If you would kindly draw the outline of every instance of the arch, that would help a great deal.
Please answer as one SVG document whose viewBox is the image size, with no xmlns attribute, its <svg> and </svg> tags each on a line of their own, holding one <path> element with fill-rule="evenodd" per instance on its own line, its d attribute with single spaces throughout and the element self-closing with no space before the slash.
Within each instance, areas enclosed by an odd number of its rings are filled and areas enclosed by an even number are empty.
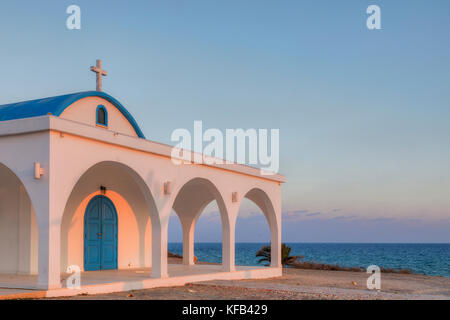
<svg viewBox="0 0 450 320">
<path fill-rule="evenodd" d="M 259 188 L 253 188 L 244 195 L 244 197 L 250 200 L 256 204 L 261 210 L 265 216 L 269 224 L 270 230 L 278 230 L 279 224 L 273 204 L 266 192 Z"/>
<path fill-rule="evenodd" d="M 96 109 L 96 124 L 104 127 L 108 127 L 108 113 L 106 109 L 103 105 L 98 105 Z"/>
<path fill-rule="evenodd" d="M 135 120 L 123 105 L 116 99 L 104 92 L 98 91 L 88 91 L 86 92 L 82 92 L 47 98 L 28 101 L 4 105 L 0 106 L 0 121 L 4 121 L 18 119 L 44 116 L 50 114 L 55 116 L 59 116 L 72 104 L 84 98 L 91 97 L 100 97 L 112 103 L 123 115 L 129 122 L 134 129 L 139 138 L 145 138 L 145 137 Z"/>
<path fill-rule="evenodd" d="M 173 209 L 177 214 L 181 222 L 189 222 L 196 221 L 204 210 L 214 199 L 218 205 L 221 217 L 222 223 L 228 225 L 229 223 L 229 219 L 225 203 L 221 193 L 214 183 L 205 178 L 198 177 L 190 180 L 183 185 L 178 191 L 173 204 Z"/>
<path fill-rule="evenodd" d="M 39 230 L 36 213 L 31 199 L 25 185 L 16 173 L 4 164 L 0 162 L 0 258 L 5 256 L 5 259 L 0 259 L 0 273 L 15 274 L 38 274 L 38 236 Z"/>
<path fill-rule="evenodd" d="M 253 188 L 248 191 L 243 197 L 251 201 L 261 210 L 265 217 L 269 227 L 270 233 L 270 239 L 273 256 L 277 256 L 279 252 L 280 238 L 280 223 L 276 212 L 272 202 L 268 194 L 263 190 L 259 188 Z M 280 264 L 276 261 L 272 261 L 271 266 L 277 266 Z M 241 207 L 242 202 L 241 200 L 240 205 Z"/>
<path fill-rule="evenodd" d="M 133 169 L 123 163 L 112 161 L 102 161 L 92 166 L 83 173 L 74 186 L 67 200 L 61 224 L 61 270 L 65 270 L 70 265 L 83 266 L 83 225 L 86 208 L 90 200 L 99 195 L 105 195 L 111 199 L 117 209 L 119 228 L 118 268 L 141 267 L 150 267 L 152 263 L 152 226 L 160 224 L 157 207 L 151 192 L 142 177 Z"/>
<path fill-rule="evenodd" d="M 197 177 L 190 180 L 183 185 L 177 193 L 172 207 L 180 220 L 183 232 L 183 263 L 189 265 L 193 265 L 194 247 L 194 235 L 196 223 L 206 207 L 212 202 L 216 201 L 220 213 L 222 226 L 222 236 L 226 235 L 230 229 L 230 220 L 225 202 L 221 193 L 214 183 L 205 178 Z M 222 262 L 224 262 L 224 258 L 222 254 Z"/>
</svg>

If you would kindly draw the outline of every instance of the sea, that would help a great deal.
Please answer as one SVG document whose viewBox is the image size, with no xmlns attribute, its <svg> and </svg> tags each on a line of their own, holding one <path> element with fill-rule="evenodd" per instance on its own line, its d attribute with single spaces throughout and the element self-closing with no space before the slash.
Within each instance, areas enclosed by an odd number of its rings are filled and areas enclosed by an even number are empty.
<svg viewBox="0 0 450 320">
<path fill-rule="evenodd" d="M 432 244 L 368 243 L 285 243 L 292 248 L 291 255 L 304 256 L 303 261 L 311 261 L 348 267 L 361 267 L 366 268 L 370 265 L 376 265 L 380 267 L 398 269 L 408 269 L 415 273 L 428 275 L 450 277 L 450 244 Z M 235 253 L 236 257 L 236 265 L 244 265 L 249 266 L 258 265 L 258 259 L 255 255 L 260 248 L 270 244 L 260 243 L 236 243 Z M 195 256 L 201 261 L 217 263 L 221 262 L 222 247 L 220 243 L 200 243 L 195 243 Z M 182 243 L 168 243 L 168 251 L 182 255 Z"/>
</svg>

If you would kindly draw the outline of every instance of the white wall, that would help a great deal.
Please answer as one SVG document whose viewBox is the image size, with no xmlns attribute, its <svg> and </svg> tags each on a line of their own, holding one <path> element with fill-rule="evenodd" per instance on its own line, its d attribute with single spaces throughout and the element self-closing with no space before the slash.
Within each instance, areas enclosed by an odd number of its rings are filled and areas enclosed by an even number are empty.
<svg viewBox="0 0 450 320">
<path fill-rule="evenodd" d="M 15 274 L 37 274 L 38 270 L 38 229 L 34 212 L 29 198 L 22 184 L 14 174 L 0 164 L 0 273 Z"/>
<path fill-rule="evenodd" d="M 93 126 L 96 126 L 96 112 L 98 105 L 102 105 L 108 110 L 108 130 L 110 130 L 131 136 L 138 137 L 134 129 L 123 115 L 115 106 L 105 99 L 98 97 L 88 97 L 77 101 L 67 108 L 59 117 L 83 123 Z"/>
<path fill-rule="evenodd" d="M 67 246 L 75 244 L 80 248 L 82 244 L 82 218 L 78 208 L 85 199 L 99 190 L 101 184 L 125 199 L 132 211 L 139 227 L 139 247 L 135 241 L 136 228 L 130 227 L 131 236 L 125 237 L 130 244 L 124 246 L 119 258 L 120 267 L 138 262 L 145 266 L 151 257 L 152 277 L 167 278 L 167 224 L 176 198 L 182 187 L 193 179 L 204 179 L 211 182 L 208 190 L 213 191 L 223 216 L 222 223 L 224 270 L 229 271 L 234 269 L 234 227 L 240 204 L 244 195 L 262 208 L 267 207 L 266 213 L 269 221 L 274 259 L 274 267 L 280 267 L 281 221 L 281 184 L 284 179 L 280 176 L 268 177 L 259 176 L 259 170 L 242 166 L 176 165 L 170 160 L 171 147 L 145 140 L 123 135 L 70 120 L 50 116 L 40 118 L 9 121 L 0 124 L 0 162 L 12 169 L 23 182 L 33 202 L 39 227 L 39 287 L 47 289 L 61 286 L 60 272 L 70 263 L 83 265 L 81 249 L 72 255 L 72 249 Z M 14 191 L 5 191 L 3 215 L 5 224 L 12 224 L 9 207 L 19 206 L 19 196 L 14 201 Z M 45 171 L 41 179 L 35 181 L 33 162 L 39 161 Z M 172 191 L 169 195 L 164 192 L 164 183 L 172 181 Z M 12 243 L 10 233 L 18 234 L 5 229 L 5 242 Z M 14 185 L 0 181 L 0 185 L 14 190 Z M 152 238 L 148 231 L 149 216 L 152 220 Z M 9 245 L 2 245 L 3 251 L 14 251 Z M 238 201 L 232 202 L 232 195 L 236 191 L 238 195 Z M 20 270 L 18 261 L 15 270 Z M 262 192 L 248 192 L 257 189 Z M 119 206 L 117 198 L 114 203 Z M 21 243 L 28 243 L 26 239 Z"/>
</svg>

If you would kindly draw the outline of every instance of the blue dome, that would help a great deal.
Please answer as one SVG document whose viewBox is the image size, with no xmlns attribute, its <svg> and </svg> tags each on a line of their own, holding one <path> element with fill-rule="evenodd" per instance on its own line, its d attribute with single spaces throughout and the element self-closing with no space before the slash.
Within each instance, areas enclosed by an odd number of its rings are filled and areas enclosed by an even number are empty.
<svg viewBox="0 0 450 320">
<path fill-rule="evenodd" d="M 0 121 L 37 117 L 51 114 L 55 116 L 60 116 L 64 110 L 78 100 L 88 97 L 101 97 L 113 104 L 124 116 L 132 126 L 139 137 L 145 139 L 145 137 L 134 119 L 128 111 L 123 106 L 123 105 L 111 96 L 103 92 L 95 91 L 90 91 L 86 92 L 82 92 L 47 98 L 15 103 L 4 105 L 0 105 Z"/>
</svg>

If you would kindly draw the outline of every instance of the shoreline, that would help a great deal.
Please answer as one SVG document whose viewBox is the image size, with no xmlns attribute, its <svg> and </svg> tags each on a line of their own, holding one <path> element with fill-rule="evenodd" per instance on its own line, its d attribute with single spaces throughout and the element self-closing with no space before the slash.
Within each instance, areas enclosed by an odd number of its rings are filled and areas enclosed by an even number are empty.
<svg viewBox="0 0 450 320">
<path fill-rule="evenodd" d="M 282 269 L 312 270 L 323 271 L 330 271 L 353 272 L 357 272 L 366 273 L 366 269 L 362 267 L 349 267 L 331 264 L 327 264 L 319 262 L 309 261 L 297 261 L 297 262 L 284 267 Z M 419 273 L 409 269 L 403 268 L 399 269 L 387 268 L 380 266 L 381 274 L 395 274 L 416 275 L 420 275 L 430 277 L 441 277 L 445 278 L 450 279 L 450 276 L 438 275 L 431 275 L 424 273 Z M 168 259 L 170 259 L 171 263 L 182 263 L 182 256 L 168 251 Z M 221 263 L 216 263 L 196 260 L 195 264 L 208 264 L 217 265 Z"/>
<path fill-rule="evenodd" d="M 362 272 L 315 270 L 308 270 L 289 268 L 284 268 L 282 277 L 256 280 L 215 280 L 188 284 L 184 286 L 167 287 L 97 295 L 84 295 L 65 298 L 55 298 L 59 300 L 205 300 L 450 300 L 450 278 L 420 275 L 381 273 L 381 291 L 368 290 L 365 283 L 370 275 Z"/>
</svg>

